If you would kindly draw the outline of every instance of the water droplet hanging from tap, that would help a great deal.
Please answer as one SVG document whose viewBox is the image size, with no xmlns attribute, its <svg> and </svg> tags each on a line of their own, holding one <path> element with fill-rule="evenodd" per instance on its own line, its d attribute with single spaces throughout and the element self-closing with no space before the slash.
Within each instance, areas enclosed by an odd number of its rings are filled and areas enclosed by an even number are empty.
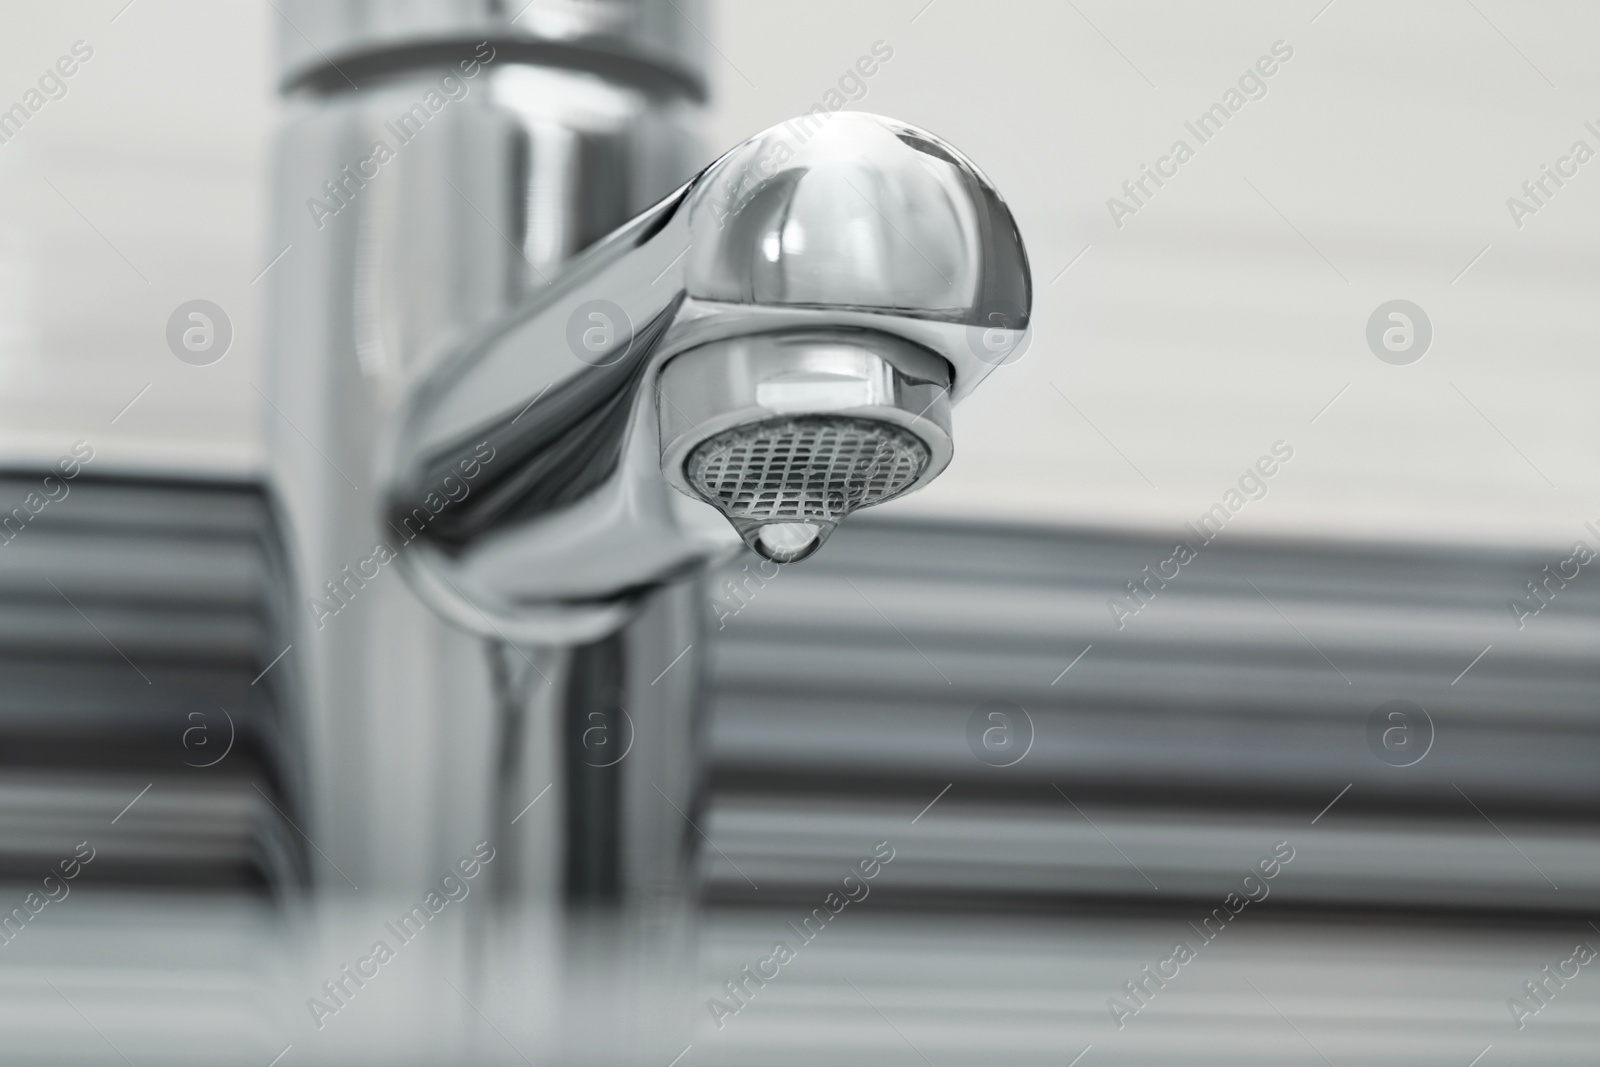
<svg viewBox="0 0 1600 1067">
<path fill-rule="evenodd" d="M 742 532 L 746 542 L 757 554 L 770 561 L 781 564 L 797 562 L 810 556 L 822 545 L 834 528 L 833 524 L 799 521 L 780 521 L 751 526 Z"/>
</svg>

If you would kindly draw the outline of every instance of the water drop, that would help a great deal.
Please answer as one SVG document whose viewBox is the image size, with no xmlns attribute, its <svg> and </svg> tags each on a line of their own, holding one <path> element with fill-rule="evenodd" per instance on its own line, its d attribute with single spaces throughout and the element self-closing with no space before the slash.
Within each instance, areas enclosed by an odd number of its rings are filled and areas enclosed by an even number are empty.
<svg viewBox="0 0 1600 1067">
<path fill-rule="evenodd" d="M 832 532 L 833 524 L 812 522 L 771 522 L 751 527 L 743 532 L 746 543 L 763 558 L 781 564 L 797 562 L 808 557 L 816 551 Z"/>
</svg>

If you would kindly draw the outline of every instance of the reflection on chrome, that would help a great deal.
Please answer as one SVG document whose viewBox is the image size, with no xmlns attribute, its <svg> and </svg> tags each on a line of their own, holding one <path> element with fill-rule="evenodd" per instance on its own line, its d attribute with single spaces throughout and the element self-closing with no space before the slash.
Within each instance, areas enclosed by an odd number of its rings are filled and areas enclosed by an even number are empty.
<svg viewBox="0 0 1600 1067">
<path fill-rule="evenodd" d="M 797 143 L 788 123 L 755 136 L 572 263 L 561 278 L 445 357 L 414 389 L 399 419 L 389 508 L 398 520 L 477 443 L 488 440 L 502 457 L 477 499 L 444 510 L 407 558 L 419 591 L 450 618 L 481 632 L 569 639 L 613 629 L 647 593 L 745 542 L 771 560 L 794 563 L 814 551 L 848 512 L 912 490 L 939 474 L 952 456 L 948 407 L 971 392 L 999 364 L 992 354 L 1025 344 L 1031 292 L 1026 256 L 1010 211 L 980 171 L 949 145 L 912 126 L 868 114 L 838 113 Z M 708 505 L 728 516 L 735 538 L 719 532 L 700 515 Z M 706 467 L 705 445 L 717 456 L 709 482 L 688 472 Z"/>
</svg>

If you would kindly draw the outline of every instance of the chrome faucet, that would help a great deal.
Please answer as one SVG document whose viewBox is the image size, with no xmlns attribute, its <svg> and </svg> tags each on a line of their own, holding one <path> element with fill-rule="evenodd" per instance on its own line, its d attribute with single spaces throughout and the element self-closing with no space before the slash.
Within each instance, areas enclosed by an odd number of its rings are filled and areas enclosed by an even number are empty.
<svg viewBox="0 0 1600 1067">
<path fill-rule="evenodd" d="M 693 1014 L 676 1001 L 690 985 L 701 817 L 706 800 L 701 570 L 747 545 L 773 561 L 799 562 L 853 511 L 914 490 L 940 474 L 952 456 L 950 405 L 1023 350 L 1031 293 L 1026 257 L 1009 210 L 979 170 L 938 138 L 887 118 L 819 110 L 755 136 L 700 171 L 701 5 L 687 0 L 502 5 L 495 0 L 292 0 L 284 16 L 286 127 L 276 149 L 276 247 L 293 249 L 272 277 L 273 333 L 267 396 L 274 487 L 292 548 L 300 613 L 293 653 L 304 669 L 306 771 L 294 791 L 307 836 L 333 858 L 312 873 L 329 900 L 411 893 L 469 844 L 488 839 L 499 852 L 463 958 L 464 991 L 519 1042 L 551 1038 L 515 992 L 534 979 L 561 990 L 551 1026 L 575 1041 L 574 1062 L 669 1062 Z M 419 104 L 432 116 L 372 177 L 377 149 Z M 661 983 L 644 988 L 611 979 L 648 957 Z M 540 937 L 546 923 L 572 932 L 558 951 Z"/>
<path fill-rule="evenodd" d="M 1031 285 L 1026 253 L 1010 211 L 988 180 L 955 149 L 927 132 L 877 115 L 811 114 L 758 133 L 576 259 L 553 284 L 446 354 L 411 389 L 395 422 L 386 499 L 390 527 L 418 537 L 403 558 L 415 588 L 437 611 L 470 630 L 514 640 L 563 644 L 595 639 L 619 627 L 649 594 L 746 544 L 769 561 L 795 563 L 813 553 L 850 512 L 914 491 L 940 474 L 953 455 L 949 409 L 997 366 L 1019 356 L 1028 338 Z M 457 498 L 446 488 L 470 470 L 477 475 L 472 491 Z"/>
</svg>

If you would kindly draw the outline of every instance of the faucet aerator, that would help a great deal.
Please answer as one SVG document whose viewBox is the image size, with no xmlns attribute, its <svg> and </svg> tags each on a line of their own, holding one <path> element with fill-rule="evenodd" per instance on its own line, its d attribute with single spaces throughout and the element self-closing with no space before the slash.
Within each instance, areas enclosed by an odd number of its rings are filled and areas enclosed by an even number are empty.
<svg viewBox="0 0 1600 1067">
<path fill-rule="evenodd" d="M 690 455 L 684 472 L 696 495 L 725 514 L 748 546 L 765 558 L 778 563 L 798 562 L 812 554 L 850 512 L 900 495 L 916 482 L 928 466 L 929 450 L 914 434 L 882 421 L 831 415 L 810 416 L 765 421 L 723 432 L 701 443 Z"/>
<path fill-rule="evenodd" d="M 667 365 L 659 382 L 664 429 L 663 472 L 680 490 L 720 511 L 752 551 L 777 563 L 797 562 L 813 554 L 850 513 L 906 494 L 936 476 L 950 459 L 947 364 L 915 346 L 864 330 L 760 334 L 715 343 L 682 355 Z"/>
</svg>

